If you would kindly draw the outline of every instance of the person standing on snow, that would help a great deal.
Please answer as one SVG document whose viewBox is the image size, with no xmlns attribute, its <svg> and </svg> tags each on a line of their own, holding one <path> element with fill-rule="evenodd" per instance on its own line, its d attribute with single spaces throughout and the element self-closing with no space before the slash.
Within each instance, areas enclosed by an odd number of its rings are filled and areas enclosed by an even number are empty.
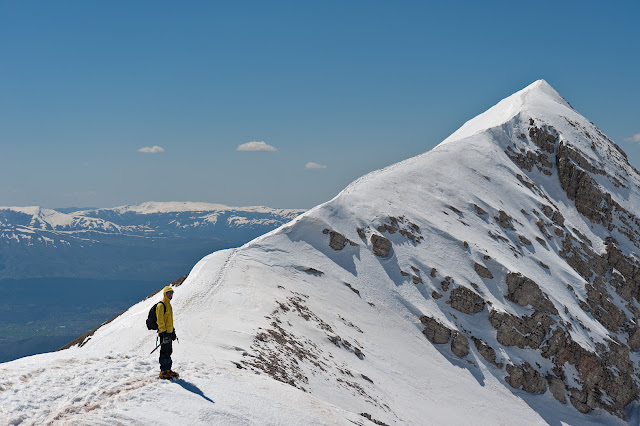
<svg viewBox="0 0 640 426">
<path fill-rule="evenodd" d="M 160 351 L 159 360 L 161 372 L 159 377 L 165 379 L 177 378 L 178 374 L 171 370 L 172 364 L 171 356 L 172 352 L 172 341 L 177 338 L 173 324 L 173 314 L 172 307 L 170 302 L 174 292 L 172 287 L 166 286 L 163 291 L 164 296 L 161 302 L 156 304 L 156 315 L 158 328 L 158 332 L 160 340 Z"/>
</svg>

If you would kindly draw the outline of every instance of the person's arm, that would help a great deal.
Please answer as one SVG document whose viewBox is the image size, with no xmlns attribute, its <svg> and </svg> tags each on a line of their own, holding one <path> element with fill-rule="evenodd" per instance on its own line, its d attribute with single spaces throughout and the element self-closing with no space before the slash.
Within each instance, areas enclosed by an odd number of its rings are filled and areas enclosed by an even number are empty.
<svg viewBox="0 0 640 426">
<path fill-rule="evenodd" d="M 158 333 L 161 334 L 166 332 L 165 315 L 165 308 L 163 303 L 159 302 L 156 307 L 156 313 L 158 328 Z"/>
</svg>

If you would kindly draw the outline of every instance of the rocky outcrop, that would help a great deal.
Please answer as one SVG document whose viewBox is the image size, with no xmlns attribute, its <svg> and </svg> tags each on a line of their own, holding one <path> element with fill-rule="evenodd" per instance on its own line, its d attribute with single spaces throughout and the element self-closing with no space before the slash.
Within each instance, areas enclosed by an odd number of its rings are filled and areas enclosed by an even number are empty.
<svg viewBox="0 0 640 426">
<path fill-rule="evenodd" d="M 562 142 L 559 147 L 556 162 L 560 184 L 570 200 L 574 201 L 577 210 L 592 222 L 605 225 L 611 224 L 614 204 L 611 195 L 600 190 L 599 186 L 589 173 L 581 168 L 571 160 L 571 153 L 574 151 Z"/>
<path fill-rule="evenodd" d="M 433 318 L 427 316 L 423 316 L 419 318 L 421 322 L 425 327 L 422 332 L 427 338 L 430 342 L 437 344 L 443 344 L 448 342 L 451 337 L 452 330 L 439 322 Z"/>
<path fill-rule="evenodd" d="M 487 267 L 476 262 L 474 265 L 474 269 L 475 271 L 480 277 L 489 279 L 493 279 L 493 275 Z"/>
<path fill-rule="evenodd" d="M 482 215 L 486 215 L 489 213 L 482 208 L 476 204 L 473 204 L 473 206 L 476 211 L 477 215 L 482 216 Z"/>
<path fill-rule="evenodd" d="M 513 219 L 511 216 L 510 216 L 505 212 L 501 210 L 500 209 L 498 216 L 493 217 L 499 225 L 503 228 L 513 230 L 515 229 L 512 223 Z"/>
<path fill-rule="evenodd" d="M 356 227 L 357 234 L 362 240 L 366 241 L 368 236 L 374 254 L 379 257 L 384 258 L 388 257 L 393 245 L 390 240 L 381 234 L 387 233 L 391 235 L 398 233 L 415 245 L 419 244 L 425 239 L 420 233 L 420 227 L 403 216 L 399 217 L 394 217 L 390 216 L 377 226 Z M 342 244 L 341 234 L 336 236 L 332 236 L 335 246 L 338 247 Z M 345 240 L 353 246 L 358 245 L 350 240 Z"/>
<path fill-rule="evenodd" d="M 530 118 L 529 136 L 532 142 L 533 142 L 539 147 L 543 150 L 549 153 L 553 154 L 555 150 L 555 146 L 558 142 L 559 138 L 555 129 L 551 126 L 543 125 L 540 127 L 535 126 L 535 121 Z"/>
<path fill-rule="evenodd" d="M 526 363 L 520 366 L 507 365 L 508 375 L 505 379 L 512 387 L 535 393 L 545 392 L 547 384 L 555 399 L 562 403 L 566 402 L 567 390 L 571 404 L 584 414 L 596 408 L 602 408 L 611 413 L 624 418 L 624 409 L 628 403 L 638 398 L 639 390 L 634 379 L 634 366 L 631 360 L 629 347 L 610 340 L 609 345 L 597 344 L 598 352 L 588 351 L 573 340 L 563 326 L 558 326 L 551 316 L 537 310 L 530 316 L 521 317 L 492 310 L 489 317 L 490 322 L 497 331 L 497 342 L 506 347 L 513 346 L 523 349 L 536 349 L 555 366 L 553 370 L 555 374 L 543 378 L 541 373 L 533 366 Z M 495 352 L 488 351 L 479 339 L 473 339 L 476 346 L 485 359 L 495 361 Z M 567 381 L 565 369 L 572 365 L 579 376 L 571 381 Z M 566 383 L 579 383 L 579 387 L 571 387 Z M 633 331 L 634 340 L 640 340 Z"/>
<path fill-rule="evenodd" d="M 603 284 L 598 284 L 598 289 L 594 286 L 588 284 L 584 285 L 587 291 L 587 302 L 590 308 L 590 311 L 594 318 L 612 332 L 617 333 L 620 329 L 628 320 L 624 312 L 615 305 L 608 297 L 608 293 Z"/>
<path fill-rule="evenodd" d="M 440 283 L 440 284 L 443 291 L 445 292 L 449 291 L 449 288 L 452 283 L 452 277 L 448 276 Z"/>
<path fill-rule="evenodd" d="M 591 247 L 567 233 L 561 243 L 563 248 L 557 253 L 587 282 L 591 282 L 594 280 L 601 280 L 607 271 L 607 264 L 606 260 L 592 249 Z"/>
<path fill-rule="evenodd" d="M 397 217 L 390 216 L 388 219 L 388 223 L 383 223 L 376 228 L 381 233 L 387 232 L 391 234 L 398 233 L 414 243 L 418 244 L 425 238 L 420 233 L 420 227 L 403 216 Z"/>
<path fill-rule="evenodd" d="M 521 306 L 525 306 L 530 305 L 545 313 L 554 314 L 558 314 L 557 310 L 546 294 L 542 292 L 538 285 L 532 280 L 519 273 L 508 273 L 506 277 L 506 283 L 508 288 L 508 292 L 505 296 L 506 299 Z"/>
<path fill-rule="evenodd" d="M 518 235 L 518 237 L 521 243 L 525 245 L 532 245 L 532 243 L 529 239 L 522 235 Z"/>
<path fill-rule="evenodd" d="M 565 404 L 566 402 L 566 388 L 564 382 L 560 379 L 554 376 L 549 375 L 546 379 L 548 383 L 549 389 L 554 398 L 560 403 Z"/>
<path fill-rule="evenodd" d="M 332 249 L 337 250 L 342 250 L 346 244 L 347 240 L 343 235 L 339 233 L 334 231 L 330 231 L 329 233 L 330 237 L 330 242 L 329 244 Z"/>
<path fill-rule="evenodd" d="M 451 342 L 451 351 L 456 355 L 460 357 L 466 356 L 469 352 L 469 345 L 467 337 L 463 334 L 458 331 L 453 331 L 453 338 Z"/>
<path fill-rule="evenodd" d="M 351 241 L 338 232 L 329 230 L 330 229 L 324 229 L 323 232 L 325 234 L 329 234 L 330 237 L 329 246 L 333 249 L 337 251 L 342 250 L 348 242 L 352 247 L 357 245 L 355 242 Z"/>
<path fill-rule="evenodd" d="M 551 170 L 553 165 L 549 160 L 547 155 L 541 152 L 522 149 L 520 152 L 515 152 L 509 145 L 505 152 L 510 159 L 522 169 L 531 172 L 535 167 L 541 172 L 547 175 L 551 175 L 552 174 Z M 521 180 L 526 186 L 532 189 L 528 184 L 529 182 Z"/>
<path fill-rule="evenodd" d="M 473 291 L 465 287 L 458 287 L 451 291 L 449 302 L 452 308 L 467 314 L 474 314 L 483 311 L 485 306 L 485 302 L 482 297 Z"/>
<path fill-rule="evenodd" d="M 640 327 L 636 327 L 636 328 L 629 332 L 628 344 L 632 351 L 637 351 L 640 347 Z"/>
<path fill-rule="evenodd" d="M 624 346 L 610 341 L 608 348 L 600 344 L 601 355 L 587 350 L 571 339 L 568 333 L 561 328 L 556 328 L 541 350 L 542 356 L 551 360 L 556 366 L 556 370 L 563 376 L 565 364 L 573 366 L 577 372 L 581 388 L 569 387 L 570 395 L 570 401 L 575 408 L 584 413 L 589 412 L 596 408 L 601 408 L 620 417 L 625 418 L 624 409 L 630 402 L 638 398 L 638 388 L 634 378 L 634 366 L 629 357 L 629 349 Z"/>
<path fill-rule="evenodd" d="M 551 331 L 551 327 L 555 322 L 555 320 L 542 312 L 536 311 L 529 316 L 520 317 L 506 313 L 500 313 L 495 310 L 491 310 L 489 318 L 490 323 L 497 331 L 497 341 L 501 344 L 507 346 L 515 346 L 522 349 L 527 348 L 531 348 L 535 349 L 540 348 L 546 336 Z"/>
<path fill-rule="evenodd" d="M 614 286 L 616 293 L 629 302 L 634 298 L 640 301 L 640 263 L 634 258 L 629 256 L 625 256 L 613 241 L 606 241 L 606 253 L 603 258 L 608 268 L 613 271 L 614 269 L 619 274 L 612 274 L 610 283 Z"/>
<path fill-rule="evenodd" d="M 386 258 L 389 254 L 391 249 L 391 242 L 387 238 L 374 234 L 371 237 L 372 250 L 375 255 L 382 258 Z"/>
<path fill-rule="evenodd" d="M 604 170 L 595 167 L 577 151 L 570 146 L 560 143 L 556 157 L 556 163 L 560 182 L 569 199 L 573 201 L 578 212 L 588 218 L 591 222 L 603 225 L 609 231 L 617 230 L 638 247 L 638 238 L 640 231 L 640 222 L 634 214 L 626 210 L 612 198 L 611 194 L 598 184 L 592 175 L 604 175 L 614 186 L 620 186 L 619 180 L 614 176 L 608 175 Z"/>
<path fill-rule="evenodd" d="M 476 337 L 472 337 L 476 349 L 481 356 L 488 362 L 494 365 L 501 367 L 501 365 L 497 363 L 496 358 L 496 353 L 494 349 L 482 340 Z"/>
<path fill-rule="evenodd" d="M 529 364 L 526 362 L 519 366 L 507 364 L 506 369 L 508 374 L 505 378 L 505 381 L 511 386 L 516 389 L 521 389 L 530 393 L 542 393 L 546 391 L 547 383 L 544 377 L 535 369 Z"/>
<path fill-rule="evenodd" d="M 559 226 L 564 226 L 564 222 L 565 220 L 562 214 L 558 211 L 547 205 L 543 205 L 541 209 L 542 209 L 542 211 L 545 215 L 546 216 L 552 220 L 552 222 Z"/>
</svg>

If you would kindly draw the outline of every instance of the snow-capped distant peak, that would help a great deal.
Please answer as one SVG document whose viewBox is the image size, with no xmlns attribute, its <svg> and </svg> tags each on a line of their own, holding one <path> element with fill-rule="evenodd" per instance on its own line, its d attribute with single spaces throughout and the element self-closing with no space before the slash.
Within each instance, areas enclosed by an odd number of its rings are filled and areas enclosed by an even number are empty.
<svg viewBox="0 0 640 426">
<path fill-rule="evenodd" d="M 276 211 L 283 212 L 300 213 L 301 209 L 276 209 L 260 206 L 238 207 L 229 206 L 215 203 L 197 202 L 155 202 L 151 201 L 135 205 L 127 205 L 106 209 L 99 210 L 113 210 L 120 214 L 130 212 L 141 214 L 170 213 L 197 211 L 203 212 L 214 211 L 229 211 L 233 210 L 244 211 L 249 211 L 259 213 L 266 213 Z"/>
<path fill-rule="evenodd" d="M 165 213 L 183 212 L 192 211 L 200 211 L 227 210 L 232 208 L 226 205 L 200 202 L 145 202 L 140 204 L 119 206 L 108 210 L 115 210 L 121 213 L 128 212 L 132 212 L 140 214 Z"/>
<path fill-rule="evenodd" d="M 9 206 L 5 207 L 0 207 L 0 210 L 7 210 L 25 214 L 33 217 L 32 222 L 40 228 L 45 222 L 53 227 L 59 227 L 68 226 L 72 224 L 74 220 L 74 215 L 64 214 L 51 209 L 35 206 L 15 207 L 17 206 Z M 37 225 L 35 221 L 41 222 Z"/>
<path fill-rule="evenodd" d="M 543 79 L 536 81 L 523 89 L 504 99 L 494 106 L 485 112 L 468 121 L 455 132 L 444 140 L 440 145 L 472 136 L 490 128 L 497 127 L 505 123 L 510 120 L 525 109 L 536 109 L 540 107 L 547 110 L 552 110 L 562 115 L 561 110 L 572 110 L 571 106 Z"/>
</svg>

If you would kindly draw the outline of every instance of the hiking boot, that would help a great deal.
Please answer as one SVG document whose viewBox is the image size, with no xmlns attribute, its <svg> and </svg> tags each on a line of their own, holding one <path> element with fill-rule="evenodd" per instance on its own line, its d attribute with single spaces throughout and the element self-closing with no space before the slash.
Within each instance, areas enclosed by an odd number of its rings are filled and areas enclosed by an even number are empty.
<svg viewBox="0 0 640 426">
<path fill-rule="evenodd" d="M 172 378 L 178 378 L 179 376 L 179 374 L 171 370 L 168 370 L 166 373 Z"/>
<path fill-rule="evenodd" d="M 167 371 L 163 371 L 159 374 L 159 378 L 162 379 L 171 379 L 174 377 L 170 374 L 170 370 L 165 370 Z"/>
</svg>

